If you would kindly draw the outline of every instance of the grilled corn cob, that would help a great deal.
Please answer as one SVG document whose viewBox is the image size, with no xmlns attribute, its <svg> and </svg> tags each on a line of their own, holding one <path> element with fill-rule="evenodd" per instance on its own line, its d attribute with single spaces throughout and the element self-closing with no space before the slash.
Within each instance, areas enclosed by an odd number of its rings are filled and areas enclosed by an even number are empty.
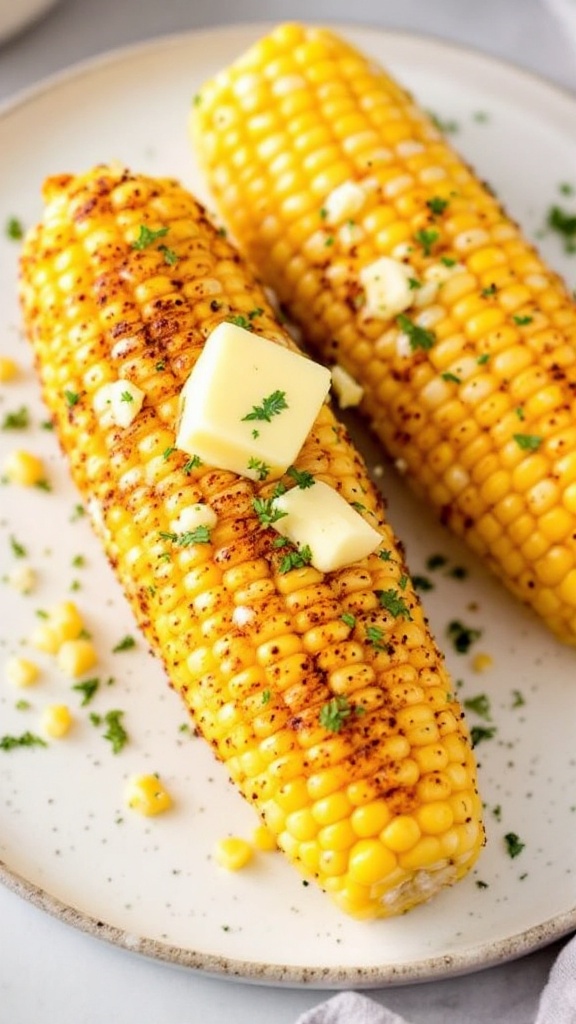
<svg viewBox="0 0 576 1024">
<path fill-rule="evenodd" d="M 399 548 L 362 460 L 325 403 L 298 456 L 297 468 L 334 487 L 351 502 L 357 501 L 381 534 L 380 548 L 362 561 L 324 575 L 307 564 L 284 565 L 275 530 L 262 524 L 256 499 L 267 500 L 272 485 L 206 465 L 174 448 L 179 395 L 208 335 L 221 321 L 251 317 L 257 332 L 283 346 L 295 347 L 227 240 L 209 222 L 202 208 L 177 184 L 102 165 L 83 175 L 48 179 L 44 220 L 26 238 L 21 265 L 21 299 L 26 330 L 34 347 L 43 391 L 75 480 L 142 629 L 206 739 L 291 861 L 328 891 L 345 911 L 363 918 L 402 912 L 467 873 L 484 840 L 469 736 L 440 655 L 429 633 Z M 118 379 L 143 393 L 141 409 L 130 424 L 120 427 L 101 413 L 100 391 Z M 200 505 L 211 508 L 213 525 L 207 537 L 182 543 L 172 531 L 175 518 Z"/>
<path fill-rule="evenodd" d="M 393 79 L 332 32 L 288 24 L 279 27 L 199 92 L 191 116 L 191 132 L 218 209 L 254 268 L 275 289 L 281 302 L 325 362 L 343 367 L 365 389 L 361 409 L 409 482 L 455 533 L 465 539 L 517 597 L 532 607 L 562 640 L 576 644 L 576 307 L 562 280 L 547 267 L 489 191 L 440 135 L 434 123 Z"/>
</svg>

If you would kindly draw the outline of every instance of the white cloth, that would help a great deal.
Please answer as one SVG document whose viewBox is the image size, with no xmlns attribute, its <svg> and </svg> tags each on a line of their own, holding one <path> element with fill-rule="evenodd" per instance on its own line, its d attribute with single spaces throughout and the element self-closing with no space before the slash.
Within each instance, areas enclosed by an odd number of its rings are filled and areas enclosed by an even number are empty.
<svg viewBox="0 0 576 1024">
<path fill-rule="evenodd" d="M 345 991 L 339 994 L 305 1012 L 298 1019 L 297 1024 L 409 1024 L 405 1019 L 369 998 L 354 992 Z"/>
<path fill-rule="evenodd" d="M 563 947 L 552 969 L 547 983 L 542 992 L 534 1024 L 576 1024 L 576 936 Z M 368 997 L 352 991 L 345 991 L 317 1005 L 300 1016 L 295 1024 L 410 1024 L 405 1019 Z"/>
<path fill-rule="evenodd" d="M 576 938 L 573 938 L 561 951 L 553 966 L 547 983 L 542 993 L 535 1024 L 576 1024 Z"/>
</svg>

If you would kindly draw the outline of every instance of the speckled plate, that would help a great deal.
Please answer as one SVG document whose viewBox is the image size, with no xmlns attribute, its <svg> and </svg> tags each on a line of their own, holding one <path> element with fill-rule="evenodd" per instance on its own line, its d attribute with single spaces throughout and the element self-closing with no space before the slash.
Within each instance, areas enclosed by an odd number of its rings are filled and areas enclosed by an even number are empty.
<svg viewBox="0 0 576 1024">
<path fill-rule="evenodd" d="M 87 707 L 45 656 L 38 685 L 22 692 L 0 681 L 0 736 L 36 732 L 44 706 L 63 701 L 72 708 L 76 722 L 68 737 L 44 748 L 0 750 L 0 877 L 6 885 L 72 924 L 128 949 L 207 972 L 278 984 L 341 987 L 383 986 L 471 971 L 536 948 L 576 928 L 576 758 L 573 739 L 576 716 L 576 653 L 561 646 L 439 527 L 429 522 L 389 467 L 384 467 L 383 486 L 406 547 L 413 572 L 429 577 L 426 605 L 463 697 L 490 717 L 469 711 L 476 733 L 489 841 L 475 871 L 459 885 L 401 919 L 367 924 L 345 919 L 314 886 L 306 886 L 279 854 L 261 854 L 242 873 L 224 873 L 212 860 L 214 842 L 229 831 L 250 837 L 255 824 L 252 810 L 237 796 L 206 746 L 182 729 L 186 716 L 140 639 L 134 649 L 112 653 L 120 638 L 136 635 L 131 615 L 83 517 L 53 436 L 41 427 L 44 416 L 25 343 L 20 339 L 16 292 L 18 243 L 0 238 L 0 352 L 13 354 L 22 368 L 19 379 L 0 388 L 0 420 L 25 405 L 32 424 L 22 431 L 0 430 L 0 457 L 19 446 L 44 455 L 52 491 L 0 488 L 0 658 L 24 651 L 39 612 L 73 595 L 100 652 L 99 689 Z M 29 226 L 40 214 L 39 190 L 43 176 L 117 158 L 142 171 L 178 176 L 203 196 L 186 135 L 188 104 L 203 80 L 245 48 L 265 27 L 252 25 L 171 38 L 107 56 L 48 82 L 0 113 L 0 226 L 15 216 Z M 487 58 L 433 40 L 349 28 L 350 38 L 386 63 L 454 133 L 454 142 L 498 192 L 533 237 L 539 236 L 549 205 L 576 206 L 563 185 L 576 185 L 576 102 L 543 82 Z M 175 798 L 173 811 L 155 819 L 141 819 L 122 804 L 125 781 L 134 772 L 159 772 Z M 117 755 L 92 718 L 120 709 L 130 739 Z M 29 561 L 39 574 L 36 590 L 26 597 L 5 582 L 18 561 Z M 573 281 L 576 264 L 552 233 L 540 240 L 550 261 Z M 447 624 L 455 618 L 474 631 L 475 641 L 466 653 L 457 654 L 446 635 Z M 373 466 L 383 457 L 355 423 L 358 440 Z M 475 657 L 486 654 L 492 662 L 485 672 L 475 671 Z M 445 560 L 433 570 L 426 563 L 438 554 Z"/>
</svg>

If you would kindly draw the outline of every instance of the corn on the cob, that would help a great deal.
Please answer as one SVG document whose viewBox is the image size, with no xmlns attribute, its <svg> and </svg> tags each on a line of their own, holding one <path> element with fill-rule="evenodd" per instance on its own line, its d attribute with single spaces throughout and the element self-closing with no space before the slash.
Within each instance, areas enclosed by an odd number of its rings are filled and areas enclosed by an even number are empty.
<svg viewBox="0 0 576 1024">
<path fill-rule="evenodd" d="M 434 508 L 443 522 L 464 538 L 516 595 L 533 608 L 562 640 L 576 644 L 576 306 L 562 280 L 549 269 L 489 192 L 405 91 L 383 71 L 329 31 L 284 24 L 201 89 L 191 115 L 191 131 L 219 211 L 253 266 L 272 286 L 291 317 L 304 328 L 306 338 L 328 364 L 340 364 L 365 388 L 362 409 L 415 490 Z"/>
<path fill-rule="evenodd" d="M 174 448 L 179 395 L 207 336 L 220 321 L 257 314 L 257 331 L 278 344 L 294 347 L 290 337 L 277 322 L 262 290 L 251 280 L 231 246 L 208 221 L 202 209 L 176 182 L 136 176 L 124 170 L 102 166 L 84 175 L 49 179 L 44 220 L 26 239 L 21 263 L 21 297 L 26 329 L 34 347 L 44 393 L 74 477 L 140 625 L 208 741 L 290 859 L 320 883 L 346 911 L 364 918 L 402 912 L 463 875 L 473 865 L 483 841 L 473 757 L 462 713 L 412 587 L 403 558 L 363 463 L 327 405 L 323 406 L 298 457 L 297 468 L 337 488 L 350 502 L 358 501 L 383 538 L 379 550 L 360 562 L 324 575 L 307 564 L 283 570 L 274 529 L 262 526 L 253 499 L 268 497 L 272 486 L 200 463 Z M 144 395 L 141 411 L 126 427 L 99 413 L 98 391 L 116 379 L 133 383 Z M 211 507 L 215 521 L 206 542 L 174 543 L 173 521 L 198 505 Z"/>
</svg>

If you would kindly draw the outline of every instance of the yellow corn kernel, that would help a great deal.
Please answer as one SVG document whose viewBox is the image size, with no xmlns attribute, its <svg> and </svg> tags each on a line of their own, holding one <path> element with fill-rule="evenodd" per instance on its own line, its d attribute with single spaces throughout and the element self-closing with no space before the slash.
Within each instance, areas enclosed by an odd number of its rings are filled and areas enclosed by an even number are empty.
<svg viewBox="0 0 576 1024">
<path fill-rule="evenodd" d="M 13 359 L 7 356 L 0 356 L 0 383 L 6 383 L 14 379 L 18 373 L 18 365 Z"/>
<path fill-rule="evenodd" d="M 29 638 L 30 644 L 36 649 L 45 653 L 52 654 L 56 654 L 60 646 L 60 642 L 57 633 L 48 622 L 41 622 L 33 630 Z"/>
<path fill-rule="evenodd" d="M 89 639 L 79 638 L 78 639 L 66 640 L 57 648 L 57 663 L 60 670 L 69 678 L 78 678 L 94 667 L 97 661 L 97 653 L 93 643 Z"/>
<path fill-rule="evenodd" d="M 492 656 L 484 652 L 477 652 L 472 659 L 472 667 L 475 672 L 482 673 L 493 667 L 493 660 Z"/>
<path fill-rule="evenodd" d="M 327 28 L 282 25 L 208 84 L 190 117 L 191 137 L 219 212 L 244 252 L 323 360 L 344 367 L 362 393 L 361 409 L 390 455 L 427 503 L 482 556 L 515 594 L 534 609 L 560 638 L 576 645 L 570 586 L 545 568 L 548 551 L 561 544 L 566 564 L 570 562 L 576 495 L 570 458 L 574 439 L 568 437 L 576 374 L 573 339 L 576 328 L 576 304 L 560 277 L 547 267 L 511 218 L 445 139 L 439 139 L 427 115 L 384 69 Z M 381 318 L 366 314 L 364 271 L 384 255 L 403 262 L 422 285 L 402 300 L 402 322 L 393 309 Z M 331 220 L 335 187 L 355 195 L 357 231 L 353 242 Z M 303 79 L 295 95 L 298 114 L 293 115 L 281 94 L 269 89 L 268 51 L 286 79 Z M 253 107 L 248 115 L 235 91 L 249 63 Z M 539 544 L 524 547 L 515 527 L 532 517 Z M 223 105 L 236 128 L 232 135 L 220 119 Z M 242 139 L 242 174 L 239 178 L 234 155 Z M 298 118 L 297 145 L 292 145 L 292 116 Z M 263 225 L 259 203 L 265 194 L 267 214 Z M 275 156 L 263 160 L 262 132 L 266 151 Z M 573 523 L 566 530 L 562 512 Z"/>
<path fill-rule="evenodd" d="M 173 803 L 171 795 L 159 777 L 155 774 L 140 774 L 130 777 L 125 788 L 124 797 L 127 806 L 145 816 L 154 816 L 170 809 Z"/>
<path fill-rule="evenodd" d="M 44 733 L 51 738 L 56 739 L 64 737 L 70 730 L 73 724 L 74 719 L 67 705 L 61 704 L 53 704 L 45 708 L 42 717 L 42 728 Z"/>
<path fill-rule="evenodd" d="M 215 845 L 214 850 L 214 856 L 217 863 L 222 867 L 230 871 L 236 871 L 245 867 L 253 857 L 253 848 L 248 841 L 240 837 L 235 836 L 231 836 L 220 839 Z"/>
<path fill-rule="evenodd" d="M 255 848 L 260 851 L 270 852 L 277 849 L 277 844 L 276 839 L 272 832 L 264 825 L 260 825 L 254 830 L 253 837 L 253 844 Z"/>
<path fill-rule="evenodd" d="M 309 565 L 289 565 L 256 510 L 266 508 L 276 484 L 252 480 L 197 462 L 175 448 L 179 396 L 209 331 L 231 315 L 253 318 L 253 328 L 279 344 L 296 347 L 243 263 L 192 198 L 175 181 L 149 179 L 119 167 L 100 166 L 85 174 L 48 179 L 45 190 L 47 214 L 22 248 L 21 305 L 50 411 L 75 481 L 142 630 L 202 733 L 264 824 L 251 842 L 231 835 L 219 844 L 214 857 L 229 868 L 240 867 L 258 847 L 275 845 L 334 898 L 338 906 L 363 918 L 399 914 L 465 874 L 475 861 L 483 841 L 474 760 L 463 723 L 449 712 L 452 685 L 410 581 L 405 582 L 403 556 L 364 463 L 327 405 L 323 405 L 299 453 L 296 469 L 321 479 L 352 501 L 361 501 L 391 558 L 389 564 L 371 555 L 336 573 L 323 573 Z M 414 817 L 422 802 L 437 802 L 457 795 L 467 799 L 476 828 L 472 842 L 455 830 L 468 824 L 459 820 L 437 836 L 441 856 L 438 862 L 401 869 L 398 860 L 408 841 L 405 827 L 399 855 L 382 838 L 393 818 Z M 92 668 L 97 651 L 82 635 L 82 617 L 76 606 L 61 603 L 42 624 L 60 665 L 72 679 Z M 146 393 L 143 413 L 123 433 L 94 412 L 93 397 L 104 383 L 126 377 Z M 203 502 L 217 515 L 209 540 L 180 544 L 171 539 L 187 508 Z M 168 272 L 162 247 L 133 248 L 142 224 L 167 229 L 179 272 Z M 315 188 L 334 187 L 340 169 L 322 156 L 314 170 Z M 376 594 L 401 587 L 411 621 L 384 607 Z M 297 243 L 299 229 L 277 235 L 266 217 L 261 232 L 287 252 Z M 377 227 L 382 241 L 397 244 L 406 234 L 395 214 Z M 390 194 L 403 195 L 402 177 L 394 172 L 381 180 Z M 336 328 L 348 305 L 342 296 L 325 315 Z M 261 124 L 258 146 L 267 144 L 266 108 L 251 113 Z M 250 110 L 261 103 L 261 90 L 245 93 Z M 235 166 L 249 173 L 252 155 L 247 149 Z M 351 126 L 344 109 L 334 114 L 341 132 Z M 318 196 L 303 217 L 318 219 Z M 80 396 L 72 406 L 66 402 L 66 389 Z M 449 863 L 459 842 L 462 850 L 454 867 Z M 293 189 L 288 167 L 281 187 Z M 102 254 L 102 266 L 93 265 L 95 252 Z M 282 165 L 280 147 L 272 160 Z M 382 644 L 374 645 L 370 625 Z"/>
<path fill-rule="evenodd" d="M 4 462 L 3 471 L 6 478 L 9 482 L 32 488 L 46 479 L 46 472 L 41 458 L 26 450 L 15 450 L 8 455 Z"/>
<path fill-rule="evenodd" d="M 6 661 L 4 673 L 6 680 L 16 687 L 27 687 L 37 682 L 40 672 L 39 666 L 34 662 L 24 657 L 18 656 L 12 656 Z"/>
<path fill-rule="evenodd" d="M 34 590 L 37 580 L 36 574 L 33 568 L 28 565 L 16 565 L 8 574 L 7 581 L 14 589 L 23 594 L 29 594 Z"/>
<path fill-rule="evenodd" d="M 74 602 L 66 600 L 62 602 L 50 610 L 48 621 L 50 628 L 55 632 L 60 647 L 65 641 L 77 639 L 84 628 L 84 623 L 81 614 Z"/>
</svg>

